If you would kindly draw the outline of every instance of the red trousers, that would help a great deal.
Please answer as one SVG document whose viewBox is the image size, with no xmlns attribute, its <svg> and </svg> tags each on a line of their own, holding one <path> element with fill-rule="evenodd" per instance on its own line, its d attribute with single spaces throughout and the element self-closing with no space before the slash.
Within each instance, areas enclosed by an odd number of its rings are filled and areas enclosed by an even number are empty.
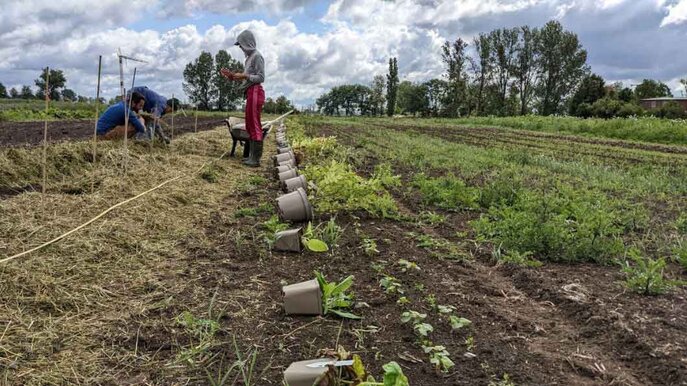
<svg viewBox="0 0 687 386">
<path fill-rule="evenodd" d="M 262 141 L 263 137 L 261 118 L 261 111 L 265 101 L 265 96 L 263 88 L 260 84 L 256 84 L 249 87 L 246 92 L 247 99 L 245 109 L 245 127 L 252 141 Z"/>
</svg>

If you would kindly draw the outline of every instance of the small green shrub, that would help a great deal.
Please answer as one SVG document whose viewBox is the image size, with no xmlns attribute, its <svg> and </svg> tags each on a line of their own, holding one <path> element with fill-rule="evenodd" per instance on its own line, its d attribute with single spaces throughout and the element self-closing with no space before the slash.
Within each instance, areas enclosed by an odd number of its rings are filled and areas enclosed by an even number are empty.
<svg viewBox="0 0 687 386">
<path fill-rule="evenodd" d="M 522 192 L 512 206 L 493 207 L 477 221 L 471 222 L 479 235 L 507 249 L 513 257 L 514 252 L 522 254 L 529 253 L 548 260 L 569 262 L 582 261 L 608 262 L 623 252 L 621 218 L 611 203 L 598 194 L 577 192 L 569 189 L 561 189 L 552 193 Z"/>
<path fill-rule="evenodd" d="M 428 205 L 432 205 L 442 209 L 452 210 L 456 210 L 464 208 L 477 208 L 476 204 L 478 192 L 475 188 L 468 187 L 463 181 L 453 176 L 437 178 L 431 178 L 422 173 L 414 175 L 413 186 L 418 189 L 421 195 L 423 204 Z"/>
<path fill-rule="evenodd" d="M 322 298 L 323 314 L 326 315 L 330 313 L 333 313 L 341 317 L 351 319 L 360 319 L 360 317 L 349 312 L 349 311 L 353 306 L 353 300 L 354 296 L 352 291 L 348 291 L 353 283 L 353 276 L 349 276 L 347 277 L 339 283 L 333 282 L 327 282 L 325 277 L 319 272 L 314 273 L 322 291 Z"/>
<path fill-rule="evenodd" d="M 655 260 L 648 257 L 643 257 L 640 251 L 634 248 L 628 249 L 628 260 L 625 261 L 623 270 L 626 274 L 625 286 L 641 294 L 648 295 L 653 295 L 662 294 L 674 287 L 677 283 L 672 281 L 666 280 L 664 276 L 664 269 L 667 263 L 663 257 Z M 633 264 L 629 264 L 631 260 Z"/>
<path fill-rule="evenodd" d="M 375 216 L 386 217 L 395 217 L 398 211 L 395 201 L 384 187 L 381 181 L 374 178 L 365 179 L 354 172 L 350 165 L 334 160 L 326 164 L 310 164 L 305 168 L 304 173 L 308 179 L 314 182 L 316 187 L 313 204 L 318 211 L 326 213 L 335 213 L 339 211 L 350 211 L 363 210 Z"/>
</svg>

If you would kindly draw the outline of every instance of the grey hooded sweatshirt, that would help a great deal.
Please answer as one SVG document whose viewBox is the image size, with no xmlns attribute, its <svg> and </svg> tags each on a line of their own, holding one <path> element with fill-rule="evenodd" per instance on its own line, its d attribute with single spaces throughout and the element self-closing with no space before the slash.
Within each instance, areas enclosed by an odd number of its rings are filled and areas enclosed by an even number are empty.
<svg viewBox="0 0 687 386">
<path fill-rule="evenodd" d="M 252 32 L 248 30 L 245 30 L 239 34 L 235 45 L 239 45 L 246 56 L 244 67 L 244 72 L 248 75 L 248 79 L 244 80 L 240 87 L 244 94 L 249 87 L 255 84 L 259 84 L 264 82 L 264 61 L 263 57 L 256 47 L 256 41 Z"/>
</svg>

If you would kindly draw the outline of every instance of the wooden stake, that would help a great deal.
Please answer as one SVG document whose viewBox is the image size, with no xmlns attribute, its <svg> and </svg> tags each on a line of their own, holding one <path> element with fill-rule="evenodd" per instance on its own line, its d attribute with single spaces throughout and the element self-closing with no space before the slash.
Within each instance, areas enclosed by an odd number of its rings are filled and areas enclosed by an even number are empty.
<svg viewBox="0 0 687 386">
<path fill-rule="evenodd" d="M 98 73 L 97 84 L 95 106 L 95 120 L 94 124 L 93 147 L 93 156 L 92 161 L 93 165 L 93 169 L 95 172 L 95 167 L 97 151 L 97 127 L 99 116 L 99 101 L 100 85 L 102 62 L 102 55 L 99 56 Z M 95 184 L 95 177 L 93 176 L 91 187 L 91 191 L 94 192 Z"/>
<path fill-rule="evenodd" d="M 127 105 L 124 85 L 123 68 L 123 58 L 121 54 L 119 56 L 120 82 L 120 90 L 122 102 L 125 108 L 125 121 L 124 128 L 125 126 L 124 141 L 125 156 L 124 163 L 124 172 L 126 173 L 127 144 L 128 128 L 128 112 L 126 108 Z"/>
<path fill-rule="evenodd" d="M 172 94 L 172 108 L 171 127 L 171 140 L 175 139 L 174 138 L 174 126 L 175 108 L 175 103 L 174 94 Z"/>
<path fill-rule="evenodd" d="M 45 95 L 46 117 L 45 116 L 44 132 L 42 170 L 43 177 L 42 190 L 42 194 L 44 195 L 46 191 L 47 179 L 46 171 L 47 155 L 47 140 L 48 120 L 49 98 L 49 67 L 46 67 Z"/>
<path fill-rule="evenodd" d="M 194 132 L 197 133 L 198 114 L 198 109 L 196 104 L 195 109 L 195 117 Z"/>
</svg>

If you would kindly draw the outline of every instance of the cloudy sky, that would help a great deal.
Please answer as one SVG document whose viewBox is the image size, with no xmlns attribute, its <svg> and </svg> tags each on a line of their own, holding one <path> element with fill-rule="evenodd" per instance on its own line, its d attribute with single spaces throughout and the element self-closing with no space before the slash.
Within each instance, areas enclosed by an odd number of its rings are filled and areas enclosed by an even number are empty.
<svg viewBox="0 0 687 386">
<path fill-rule="evenodd" d="M 668 83 L 679 97 L 678 79 L 687 77 L 687 56 L 684 51 L 687 38 L 687 0 L 337 0 L 329 2 L 316 0 L 98 0 L 4 0 L 0 12 L 0 82 L 9 88 L 32 83 L 44 66 L 61 69 L 66 73 L 68 87 L 83 95 L 95 96 L 98 54 L 103 56 L 102 93 L 108 98 L 116 95 L 118 87 L 117 48 L 127 55 L 147 60 L 149 64 L 128 63 L 125 69 L 127 83 L 131 82 L 132 68 L 137 67 L 137 85 L 146 85 L 164 94 L 185 97 L 182 90 L 182 68 L 205 50 L 213 53 L 226 48 L 233 57 L 243 60 L 243 53 L 232 45 L 239 32 L 249 28 L 257 34 L 259 48 L 265 57 L 267 78 L 264 84 L 268 98 L 284 95 L 303 107 L 333 86 L 345 83 L 370 83 L 375 74 L 386 74 L 389 56 L 398 56 L 400 78 L 418 82 L 442 75 L 440 47 L 444 41 L 461 37 L 470 41 L 477 34 L 501 27 L 540 26 L 550 19 L 557 19 L 569 30 L 576 32 L 589 53 L 588 62 L 594 71 L 609 81 L 622 81 L 630 85 L 644 78 L 659 79 Z"/>
</svg>

